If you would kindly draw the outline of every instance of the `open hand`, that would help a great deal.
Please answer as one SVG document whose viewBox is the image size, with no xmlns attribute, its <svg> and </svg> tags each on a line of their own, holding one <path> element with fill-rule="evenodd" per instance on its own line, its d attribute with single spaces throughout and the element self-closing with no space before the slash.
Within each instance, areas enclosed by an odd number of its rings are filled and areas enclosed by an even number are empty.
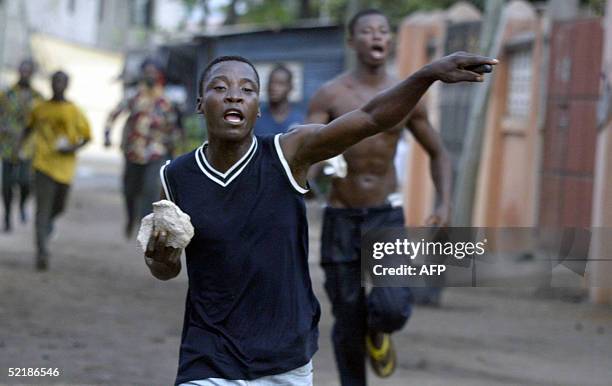
<svg viewBox="0 0 612 386">
<path fill-rule="evenodd" d="M 450 210 L 447 206 L 439 205 L 426 221 L 426 226 L 441 227 L 448 227 L 450 219 Z"/>
<path fill-rule="evenodd" d="M 464 52 L 457 52 L 444 57 L 429 64 L 428 68 L 431 72 L 434 79 L 447 83 L 455 83 L 464 81 L 471 82 L 480 82 L 484 81 L 484 73 L 492 72 L 492 66 L 499 62 L 495 59 Z"/>
<path fill-rule="evenodd" d="M 106 128 L 104 134 L 104 146 L 107 148 L 111 146 L 110 131 L 110 129 Z"/>
<path fill-rule="evenodd" d="M 59 153 L 64 154 L 72 154 L 76 152 L 77 148 L 76 146 L 72 145 L 65 145 L 67 146 L 58 147 L 57 150 Z"/>
</svg>

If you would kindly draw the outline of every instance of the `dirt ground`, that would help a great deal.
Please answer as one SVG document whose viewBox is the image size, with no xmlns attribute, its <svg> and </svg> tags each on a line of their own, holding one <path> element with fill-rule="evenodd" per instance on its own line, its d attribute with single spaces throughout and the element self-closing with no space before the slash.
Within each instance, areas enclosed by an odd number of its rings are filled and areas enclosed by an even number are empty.
<svg viewBox="0 0 612 386">
<path fill-rule="evenodd" d="M 135 241 L 125 241 L 122 235 L 123 217 L 119 186 L 120 164 L 116 157 L 88 157 L 82 160 L 66 214 L 56 225 L 56 236 L 51 245 L 52 255 L 49 272 L 39 273 L 33 270 L 33 244 L 32 225 L 18 225 L 12 234 L 0 234 L 0 385 L 172 385 L 175 376 L 186 286 L 186 275 L 164 283 L 150 276 Z M 612 385 L 612 308 L 537 296 L 530 290 L 456 288 L 445 291 L 441 309 L 417 308 L 406 328 L 395 336 L 399 359 L 399 368 L 393 377 L 384 381 L 370 376 L 370 385 L 392 386 L 407 385 Z M 320 325 L 320 349 L 314 358 L 316 386 L 338 385 L 330 339 L 332 320 L 327 299 L 322 290 L 322 272 L 318 265 L 319 206 L 313 205 L 309 208 L 311 220 L 311 249 L 310 264 L 315 290 L 322 304 L 323 316 Z M 8 368 L 59 368 L 58 377 L 8 377 Z"/>
</svg>

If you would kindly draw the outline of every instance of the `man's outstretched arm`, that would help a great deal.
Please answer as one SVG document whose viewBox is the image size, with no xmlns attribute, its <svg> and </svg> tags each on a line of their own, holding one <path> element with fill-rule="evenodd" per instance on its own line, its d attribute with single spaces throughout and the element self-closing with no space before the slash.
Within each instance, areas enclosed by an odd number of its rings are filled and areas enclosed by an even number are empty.
<svg viewBox="0 0 612 386">
<path fill-rule="evenodd" d="M 440 80 L 447 83 L 484 81 L 483 74 L 468 70 L 479 66 L 496 64 L 498 60 L 466 53 L 455 53 L 425 66 L 397 85 L 380 93 L 361 108 L 345 114 L 325 125 L 307 125 L 299 127 L 281 137 L 281 146 L 296 178 L 301 182 L 305 182 L 305 176 L 309 166 L 319 161 L 328 159 L 342 153 L 346 149 L 365 138 L 397 126 L 412 110 L 433 82 Z"/>
<path fill-rule="evenodd" d="M 104 147 L 110 147 L 111 143 L 110 136 L 114 123 L 121 113 L 127 109 L 127 100 L 122 100 L 109 114 L 105 123 L 104 138 Z"/>
</svg>

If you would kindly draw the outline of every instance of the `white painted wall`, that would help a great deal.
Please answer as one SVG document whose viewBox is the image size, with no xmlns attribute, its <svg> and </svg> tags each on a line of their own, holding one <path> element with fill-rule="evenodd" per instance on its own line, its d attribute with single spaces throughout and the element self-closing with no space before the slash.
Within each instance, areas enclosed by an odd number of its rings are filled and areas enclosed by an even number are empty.
<svg viewBox="0 0 612 386">
<path fill-rule="evenodd" d="M 29 22 L 30 26 L 34 32 L 49 35 L 66 40 L 91 46 L 96 44 L 98 20 L 97 21 L 98 0 L 74 0 L 74 11 L 71 12 L 69 8 L 70 0 L 26 0 Z"/>
</svg>

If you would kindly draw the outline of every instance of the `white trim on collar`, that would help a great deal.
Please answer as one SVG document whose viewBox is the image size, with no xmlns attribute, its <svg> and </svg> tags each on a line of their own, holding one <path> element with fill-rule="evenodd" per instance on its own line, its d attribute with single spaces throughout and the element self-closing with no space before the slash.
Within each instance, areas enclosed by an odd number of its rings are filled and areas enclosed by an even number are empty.
<svg viewBox="0 0 612 386">
<path fill-rule="evenodd" d="M 209 144 L 206 140 L 200 148 L 202 158 L 205 164 L 212 172 L 225 179 L 236 168 L 249 156 L 253 148 L 257 146 L 257 139 L 253 135 L 252 142 L 249 148 L 245 154 L 233 165 L 224 173 L 218 171 L 211 165 L 208 162 L 203 151 L 204 147 Z"/>
<path fill-rule="evenodd" d="M 197 164 L 203 173 L 214 182 L 223 187 L 227 186 L 243 171 L 255 154 L 257 150 L 258 144 L 256 137 L 253 137 L 253 141 L 247 152 L 233 165 L 224 173 L 219 172 L 210 165 L 207 160 L 204 151 L 204 147 L 208 145 L 208 141 L 204 142 L 196 151 L 194 154 Z"/>
</svg>

